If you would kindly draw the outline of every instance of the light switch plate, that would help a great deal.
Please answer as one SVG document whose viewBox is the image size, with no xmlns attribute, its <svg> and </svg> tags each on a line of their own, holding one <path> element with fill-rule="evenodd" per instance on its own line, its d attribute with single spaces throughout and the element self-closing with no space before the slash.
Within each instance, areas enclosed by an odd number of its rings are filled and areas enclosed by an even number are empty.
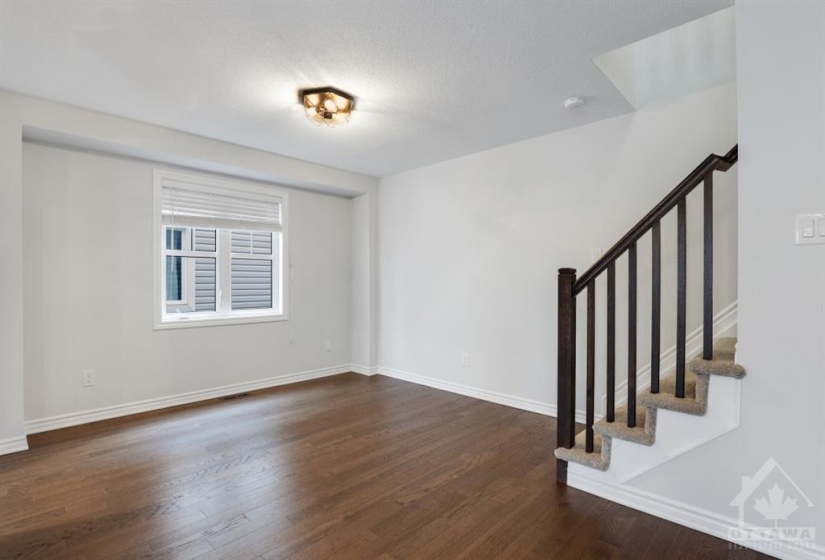
<svg viewBox="0 0 825 560">
<path fill-rule="evenodd" d="M 825 244 L 825 214 L 809 214 L 805 215 L 796 215 L 796 245 L 821 244 Z"/>
</svg>

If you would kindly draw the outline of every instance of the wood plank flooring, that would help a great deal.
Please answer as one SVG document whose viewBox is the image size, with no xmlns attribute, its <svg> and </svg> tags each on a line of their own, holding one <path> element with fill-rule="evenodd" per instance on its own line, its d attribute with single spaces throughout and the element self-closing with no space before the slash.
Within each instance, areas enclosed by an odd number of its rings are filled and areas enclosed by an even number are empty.
<svg viewBox="0 0 825 560">
<path fill-rule="evenodd" d="M 479 559 L 619 558 L 648 559 L 748 559 L 765 557 L 747 550 L 731 550 L 728 543 L 554 483 L 554 419 L 383 377 L 347 374 L 256 393 L 247 397 L 215 401 L 31 436 L 29 452 L 0 457 L 0 558 L 155 559 L 403 559 L 412 558 Z"/>
</svg>

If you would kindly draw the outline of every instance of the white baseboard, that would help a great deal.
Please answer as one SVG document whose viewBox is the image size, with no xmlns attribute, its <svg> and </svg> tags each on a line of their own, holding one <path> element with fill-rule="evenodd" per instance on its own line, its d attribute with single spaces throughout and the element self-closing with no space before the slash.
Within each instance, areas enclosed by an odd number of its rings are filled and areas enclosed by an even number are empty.
<svg viewBox="0 0 825 560">
<path fill-rule="evenodd" d="M 738 520 L 681 502 L 624 485 L 611 484 L 592 475 L 584 468 L 568 471 L 568 485 L 577 489 L 684 526 L 728 541 L 729 529 L 738 526 Z M 794 547 L 787 543 L 776 541 L 769 550 L 755 549 L 784 560 L 825 560 L 825 548 L 814 544 L 806 549 Z"/>
<path fill-rule="evenodd" d="M 378 366 L 378 374 L 409 382 L 474 398 L 523 410 L 553 417 L 557 417 L 557 405 L 478 388 L 437 379 L 421 375 L 394 369 L 383 366 Z M 576 422 L 585 423 L 585 411 L 576 411 Z"/>
<path fill-rule="evenodd" d="M 350 371 L 364 375 L 371 376 L 378 374 L 378 366 L 367 366 L 356 364 L 349 364 Z"/>
<path fill-rule="evenodd" d="M 351 364 L 337 366 L 224 386 L 211 389 L 196 391 L 108 407 L 32 420 L 25 422 L 25 430 L 27 434 L 32 434 L 145 412 L 217 398 L 245 392 L 263 389 L 350 372 Z"/>
<path fill-rule="evenodd" d="M 713 320 L 713 328 L 714 338 L 722 337 L 732 328 L 738 324 L 738 301 L 734 301 L 718 313 Z M 702 348 L 702 327 L 699 327 L 686 336 L 686 356 L 690 357 L 699 353 Z M 676 367 L 676 346 L 674 345 L 661 353 L 660 366 L 660 372 L 664 374 Z M 638 379 L 643 381 L 637 385 L 637 393 L 641 394 L 649 389 L 652 364 L 648 363 L 638 371 Z M 616 394 L 615 406 L 619 407 L 627 402 L 627 381 L 625 380 L 616 385 L 615 396 Z M 600 419 L 606 414 L 607 404 L 606 394 L 601 396 L 601 413 L 596 413 L 596 420 Z"/>
<path fill-rule="evenodd" d="M 0 455 L 9 454 L 28 450 L 27 438 L 23 436 L 16 437 L 0 440 Z"/>
<path fill-rule="evenodd" d="M 550 416 L 557 417 L 557 405 L 464 385 L 382 366 L 373 369 L 351 364 L 352 371 L 368 375 L 379 374 L 414 383 L 528 411 Z M 721 336 L 738 323 L 738 302 L 734 302 L 715 315 L 713 325 L 715 336 Z M 688 355 L 693 355 L 701 349 L 702 339 L 702 328 L 694 330 L 686 339 L 686 351 Z M 675 346 L 663 353 L 661 371 L 667 371 L 675 366 Z M 618 406 L 626 402 L 627 381 L 623 381 L 616 388 L 617 397 L 616 404 Z M 639 379 L 649 378 L 652 365 L 648 364 L 639 371 Z M 586 415 L 584 410 L 576 410 L 576 422 L 585 423 Z M 602 394 L 601 401 L 602 414 L 596 414 L 596 420 L 600 419 L 606 409 L 606 396 Z M 639 392 L 649 389 L 649 382 L 638 385 Z"/>
</svg>

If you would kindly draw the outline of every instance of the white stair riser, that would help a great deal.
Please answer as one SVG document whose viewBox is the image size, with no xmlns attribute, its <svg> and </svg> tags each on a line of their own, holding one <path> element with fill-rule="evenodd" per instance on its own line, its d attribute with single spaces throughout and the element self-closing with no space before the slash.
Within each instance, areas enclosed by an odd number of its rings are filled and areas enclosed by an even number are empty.
<svg viewBox="0 0 825 560">
<path fill-rule="evenodd" d="M 699 446 L 735 429 L 739 426 L 741 380 L 716 376 L 710 379 L 708 410 L 704 416 L 696 416 L 660 409 L 658 413 L 658 420 L 654 445 L 648 447 L 614 438 L 609 471 L 590 474 L 601 478 L 607 482 L 622 484 Z M 568 468 L 573 472 L 583 469 L 592 470 L 577 464 L 570 463 Z"/>
</svg>

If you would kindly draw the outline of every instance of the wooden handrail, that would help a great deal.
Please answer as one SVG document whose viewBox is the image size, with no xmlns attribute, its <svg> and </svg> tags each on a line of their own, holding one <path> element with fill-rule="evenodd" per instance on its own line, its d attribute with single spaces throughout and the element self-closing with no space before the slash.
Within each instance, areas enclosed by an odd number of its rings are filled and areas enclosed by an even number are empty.
<svg viewBox="0 0 825 560">
<path fill-rule="evenodd" d="M 616 261 L 626 252 L 628 256 L 627 278 L 628 296 L 627 319 L 627 377 L 626 426 L 631 429 L 637 426 L 637 311 L 638 304 L 637 281 L 637 241 L 651 230 L 651 394 L 660 392 L 661 334 L 661 219 L 673 209 L 677 208 L 676 365 L 674 397 L 686 398 L 687 246 L 687 197 L 700 183 L 704 184 L 703 227 L 703 359 L 712 361 L 713 301 L 713 175 L 715 171 L 728 171 L 738 160 L 738 144 L 723 157 L 712 153 L 577 280 L 575 269 L 565 268 L 558 270 L 558 293 L 557 446 L 569 449 L 576 445 L 576 342 L 576 295 L 587 288 L 586 350 L 586 408 L 584 450 L 588 454 L 596 452 L 594 428 L 594 408 L 596 377 L 596 291 L 597 277 L 607 270 L 606 327 L 606 382 L 607 386 L 606 423 L 615 422 L 616 326 Z M 559 458 L 556 471 L 557 481 L 567 483 L 567 462 Z"/>
<path fill-rule="evenodd" d="M 586 286 L 607 268 L 610 263 L 618 259 L 631 245 L 642 237 L 652 226 L 672 209 L 686 196 L 703 181 L 706 174 L 716 170 L 727 171 L 738 161 L 738 143 L 724 157 L 712 153 L 635 225 L 595 263 L 579 277 L 573 287 L 573 296 L 584 290 Z"/>
</svg>

